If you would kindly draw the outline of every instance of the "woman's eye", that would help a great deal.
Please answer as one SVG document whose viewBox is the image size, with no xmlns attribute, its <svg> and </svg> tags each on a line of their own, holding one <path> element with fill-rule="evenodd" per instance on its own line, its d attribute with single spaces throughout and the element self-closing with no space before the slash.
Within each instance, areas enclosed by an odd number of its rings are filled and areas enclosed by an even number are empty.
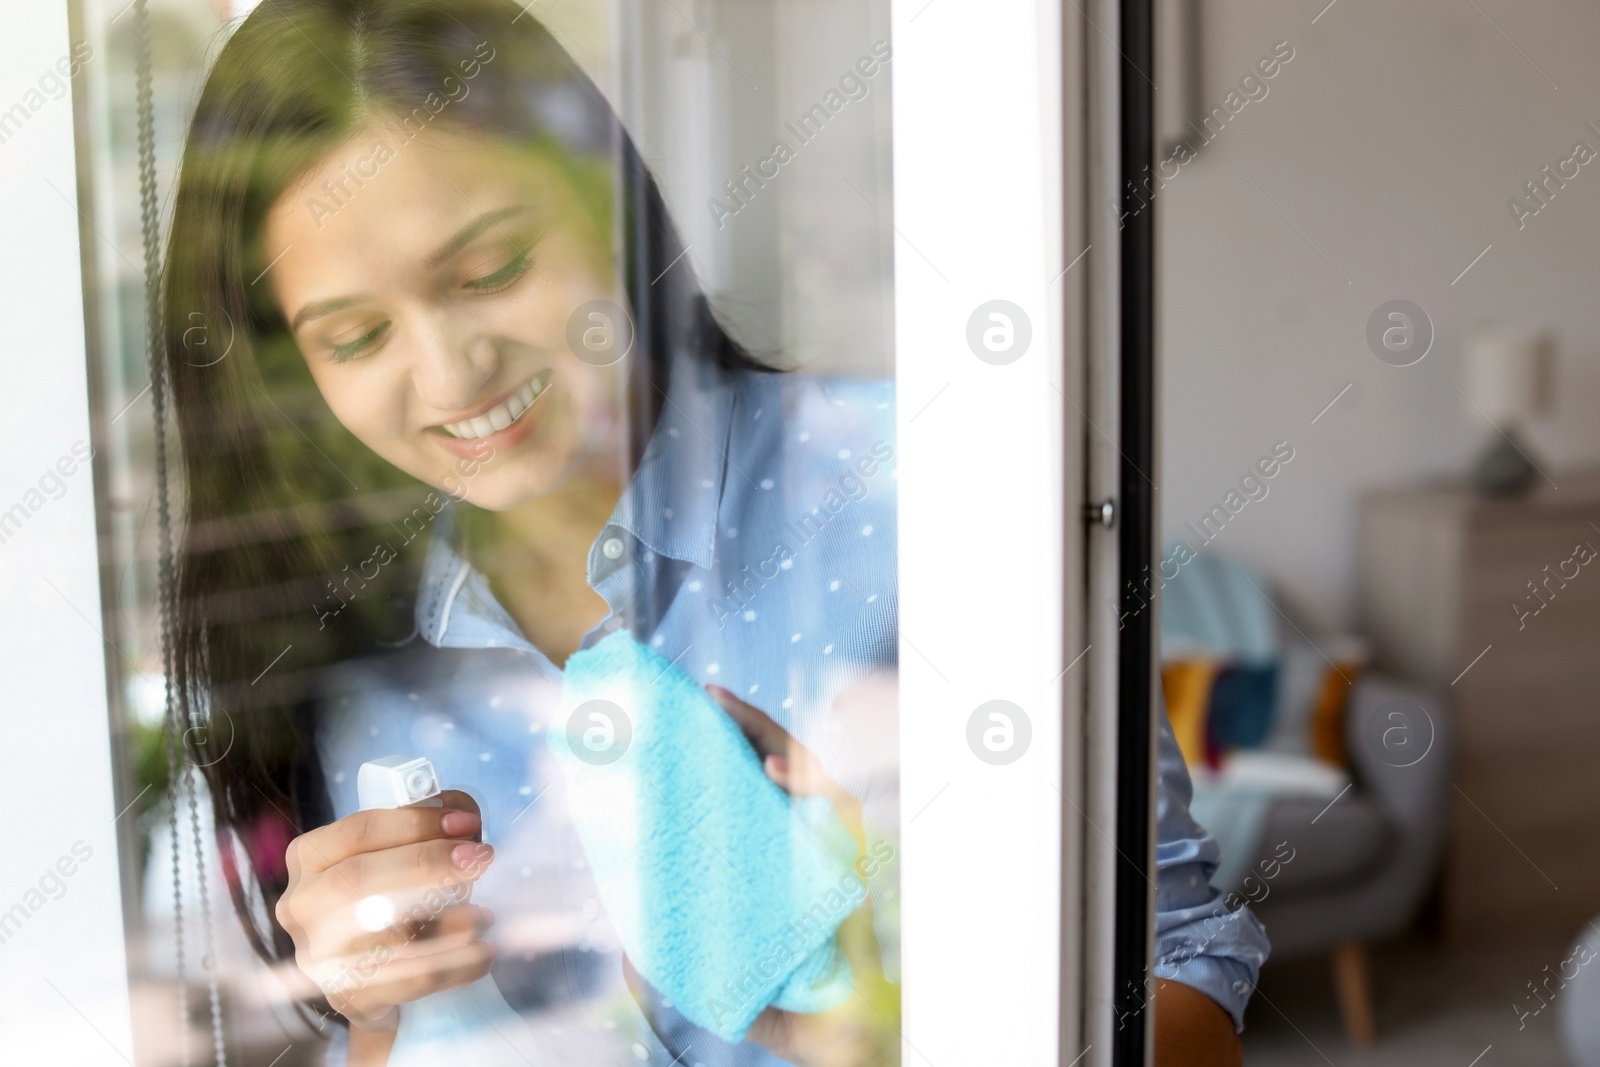
<svg viewBox="0 0 1600 1067">
<path fill-rule="evenodd" d="M 390 321 L 385 321 L 351 342 L 332 344 L 332 362 L 343 363 L 360 355 L 379 342 L 390 326 Z"/>
<path fill-rule="evenodd" d="M 531 267 L 531 261 L 526 252 L 519 252 L 511 261 L 491 274 L 464 283 L 464 288 L 477 294 L 491 294 L 504 290 L 521 278 Z"/>
</svg>

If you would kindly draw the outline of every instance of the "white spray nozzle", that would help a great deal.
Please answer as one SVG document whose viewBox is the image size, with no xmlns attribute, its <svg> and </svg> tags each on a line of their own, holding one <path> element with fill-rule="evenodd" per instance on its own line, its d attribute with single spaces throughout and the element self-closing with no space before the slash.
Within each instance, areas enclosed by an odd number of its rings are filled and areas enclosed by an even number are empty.
<svg viewBox="0 0 1600 1067">
<path fill-rule="evenodd" d="M 425 803 L 439 796 L 440 790 L 432 762 L 425 758 L 394 755 L 364 763 L 359 767 L 357 784 L 359 805 L 362 809 L 381 808 L 395 808 Z"/>
</svg>

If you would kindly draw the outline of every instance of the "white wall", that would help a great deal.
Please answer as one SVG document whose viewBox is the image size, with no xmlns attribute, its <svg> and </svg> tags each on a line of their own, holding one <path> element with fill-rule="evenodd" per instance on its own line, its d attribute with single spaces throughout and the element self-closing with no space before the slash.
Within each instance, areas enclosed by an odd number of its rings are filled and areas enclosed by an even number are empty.
<svg viewBox="0 0 1600 1067">
<path fill-rule="evenodd" d="M 0 548 L 0 677 L 5 682 L 0 727 L 6 746 L 6 787 L 11 806 L 0 875 L 0 1058 L 9 1063 L 106 1064 L 132 1056 L 110 751 L 92 470 L 76 464 L 72 446 L 90 441 L 71 97 L 60 91 L 54 65 L 72 49 L 65 3 L 0 1 L 0 108 L 14 121 L 0 146 L 0 246 L 6 258 L 0 317 L 5 326 L 4 389 L 0 394 L 0 509 L 9 521 Z"/>
<path fill-rule="evenodd" d="M 638 11 L 645 33 L 620 54 L 632 92 L 622 94 L 622 112 L 654 169 L 703 285 L 734 334 L 762 358 L 787 366 L 877 376 L 892 373 L 893 235 L 886 221 L 894 213 L 890 160 L 890 61 L 864 82 L 866 96 L 846 104 L 814 138 L 803 143 L 784 126 L 824 99 L 854 63 L 891 37 L 885 0 L 789 0 L 754 5 L 741 0 L 708 0 L 675 8 L 639 0 L 619 4 L 621 18 Z M 739 169 L 770 156 L 779 140 L 795 155 L 736 215 L 718 220 L 709 205 L 713 197 L 735 207 L 722 184 L 739 176 Z"/>
<path fill-rule="evenodd" d="M 1534 318 L 1557 329 L 1560 339 L 1557 414 L 1530 434 L 1541 464 L 1559 486 L 1563 470 L 1594 465 L 1600 456 L 1600 245 L 1600 161 L 1587 166 L 1520 232 L 1506 201 L 1545 166 L 1566 158 L 1579 138 L 1600 152 L 1600 137 L 1583 124 L 1600 120 L 1600 6 L 1573 0 L 1476 0 L 1481 13 L 1464 0 L 1339 0 L 1312 24 L 1327 1 L 1203 0 L 1205 101 L 1208 109 L 1278 40 L 1289 40 L 1296 56 L 1158 196 L 1162 266 L 1163 466 L 1156 479 L 1167 537 L 1206 510 L 1276 441 L 1289 440 L 1297 456 L 1272 482 L 1268 498 L 1248 505 L 1206 550 L 1237 554 L 1268 569 L 1294 609 L 1321 628 L 1354 626 L 1355 511 L 1360 493 L 1373 486 L 1411 484 L 1464 471 L 1491 431 L 1459 396 L 1462 334 L 1480 319 Z M 1437 331 L 1432 351 L 1420 364 L 1398 369 L 1376 360 L 1363 339 L 1367 318 L 1380 302 L 1408 298 L 1428 310 Z M 1311 422 L 1348 382 L 1354 387 L 1313 426 Z M 1491 242 L 1493 248 L 1453 287 L 1452 280 Z"/>
</svg>

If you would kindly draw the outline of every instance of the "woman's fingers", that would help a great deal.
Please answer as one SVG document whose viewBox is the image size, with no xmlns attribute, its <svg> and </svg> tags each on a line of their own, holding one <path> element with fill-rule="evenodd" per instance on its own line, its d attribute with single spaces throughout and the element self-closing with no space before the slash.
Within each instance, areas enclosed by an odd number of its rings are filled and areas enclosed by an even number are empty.
<svg viewBox="0 0 1600 1067">
<path fill-rule="evenodd" d="M 482 875 L 493 862 L 495 852 L 491 845 L 452 839 L 440 839 L 352 856 L 328 871 L 321 880 L 321 885 L 339 895 L 391 894 L 399 905 L 401 897 L 413 898 L 436 891 L 455 893 Z"/>
<path fill-rule="evenodd" d="M 472 883 L 485 871 L 494 854 L 489 845 L 445 841 L 425 843 L 354 858 L 312 879 L 306 879 L 278 902 L 276 913 L 304 959 L 312 961 L 348 951 L 347 945 L 379 943 L 391 930 L 408 931 L 414 937 L 431 929 L 450 908 L 463 903 Z"/>
<path fill-rule="evenodd" d="M 395 955 L 385 960 L 366 960 L 340 972 L 335 981 L 323 987 L 331 1005 L 347 1016 L 353 1012 L 364 1019 L 384 1020 L 393 1006 L 411 1002 L 425 996 L 472 982 L 488 974 L 494 957 L 494 949 L 488 942 L 477 940 L 454 945 L 424 954 Z"/>
<path fill-rule="evenodd" d="M 808 751 L 797 745 L 794 750 L 785 755 L 776 754 L 768 755 L 763 762 L 764 770 L 773 781 L 793 796 L 824 796 L 837 802 L 844 792 L 831 777 L 823 771 L 819 761 Z"/>
<path fill-rule="evenodd" d="M 312 969 L 318 984 L 331 999 L 336 994 L 350 997 L 360 990 L 365 1004 L 376 1004 L 377 991 L 397 982 L 413 982 L 435 971 L 447 971 L 465 958 L 459 951 L 484 945 L 483 936 L 495 918 L 488 909 L 468 904 L 444 908 L 425 928 L 407 923 L 398 924 L 379 933 L 364 933 L 352 938 L 347 924 L 341 925 L 330 919 L 317 928 L 310 943 L 310 952 L 321 961 Z"/>
<path fill-rule="evenodd" d="M 291 843 L 286 858 L 291 879 L 313 876 L 366 853 L 377 852 L 429 840 L 472 839 L 481 832 L 481 817 L 474 806 L 466 807 L 375 809 L 360 811 L 301 835 Z M 470 798 L 461 793 L 451 793 L 452 799 L 461 798 L 470 804 Z"/>
<path fill-rule="evenodd" d="M 779 1059 L 804 1067 L 855 1067 L 890 1062 L 872 1039 L 871 1028 L 863 1024 L 857 997 L 843 1005 L 818 1014 L 799 1014 L 768 1007 L 757 1017 L 744 1039 L 760 1045 Z"/>
<path fill-rule="evenodd" d="M 793 780 L 791 765 L 787 756 L 776 754 L 769 754 L 763 760 L 763 770 L 774 783 L 793 795 L 800 793 L 799 784 Z"/>
<path fill-rule="evenodd" d="M 462 900 L 472 884 L 487 870 L 494 858 L 493 846 L 447 839 L 424 842 L 350 857 L 314 878 L 304 878 L 278 906 L 279 917 L 287 929 L 295 922 L 307 926 L 316 916 L 348 915 L 377 930 L 387 926 L 397 917 L 420 910 L 435 911 Z"/>
<path fill-rule="evenodd" d="M 445 908 L 431 930 L 419 936 L 447 937 L 464 934 L 474 938 L 481 938 L 495 921 L 494 913 L 488 908 L 480 905 L 466 904 Z"/>
<path fill-rule="evenodd" d="M 739 699 L 730 691 L 720 686 L 708 685 L 706 689 L 708 693 L 739 727 L 759 755 L 764 759 L 770 755 L 786 755 L 792 742 L 791 736 L 763 712 Z"/>
<path fill-rule="evenodd" d="M 493 861 L 493 848 L 481 843 L 482 820 L 477 803 L 462 791 L 441 793 L 442 806 L 362 811 L 299 836 L 287 851 L 289 884 L 274 911 L 295 944 L 298 969 L 313 980 L 336 1009 L 367 1030 L 392 1028 L 397 1019 L 394 1006 L 485 975 L 494 951 L 482 938 L 493 917 L 487 909 L 463 903 L 471 885 Z"/>
<path fill-rule="evenodd" d="M 476 815 L 481 814 L 481 810 L 476 800 L 469 794 L 460 790 L 449 789 L 441 791 L 438 798 L 442 803 L 444 809 L 464 811 Z"/>
<path fill-rule="evenodd" d="M 484 906 L 467 903 L 454 905 L 426 914 L 412 913 L 400 918 L 377 939 L 396 947 L 417 946 L 417 951 L 426 952 L 482 938 L 495 920 L 493 912 Z"/>
<path fill-rule="evenodd" d="M 765 713 L 740 699 L 723 687 L 708 684 L 706 691 L 738 726 L 762 760 L 765 771 L 778 784 L 794 794 L 814 783 L 820 769 L 814 756 Z"/>
<path fill-rule="evenodd" d="M 795 1062 L 792 1047 L 793 1029 L 793 1016 L 788 1012 L 769 1006 L 760 1013 L 744 1036 L 744 1040 L 759 1045 L 780 1059 Z"/>
<path fill-rule="evenodd" d="M 304 930 L 307 958 L 323 962 L 314 965 L 319 972 L 330 964 L 336 967 L 350 967 L 361 961 L 382 961 L 394 956 L 426 954 L 481 939 L 494 920 L 492 912 L 474 904 L 459 904 L 426 911 L 419 911 L 397 916 L 389 926 L 376 931 L 364 926 L 349 912 L 324 914 Z"/>
<path fill-rule="evenodd" d="M 842 810 L 855 807 L 855 799 L 824 771 L 821 762 L 811 750 L 797 741 L 767 715 L 720 686 L 706 686 L 708 693 L 739 727 L 762 760 L 764 770 L 770 779 L 793 796 L 825 796 Z"/>
</svg>

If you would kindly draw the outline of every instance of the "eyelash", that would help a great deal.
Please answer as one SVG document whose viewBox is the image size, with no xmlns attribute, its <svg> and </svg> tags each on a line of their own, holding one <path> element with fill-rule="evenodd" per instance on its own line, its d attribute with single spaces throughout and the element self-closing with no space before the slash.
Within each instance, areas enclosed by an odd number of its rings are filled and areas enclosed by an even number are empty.
<svg viewBox="0 0 1600 1067">
<path fill-rule="evenodd" d="M 463 287 L 477 295 L 491 295 L 503 291 L 521 279 L 532 267 L 532 260 L 526 252 L 519 252 L 512 260 L 498 270 L 486 276 L 466 282 Z M 378 342 L 391 323 L 385 321 L 367 333 L 351 342 L 331 345 L 333 363 L 344 363 L 354 358 Z"/>
<path fill-rule="evenodd" d="M 331 358 L 334 363 L 344 363 L 354 358 L 377 342 L 391 324 L 387 320 L 364 335 L 348 343 L 332 345 L 332 354 Z"/>
<path fill-rule="evenodd" d="M 526 252 L 520 252 L 503 267 L 489 275 L 465 283 L 463 287 L 479 295 L 490 295 L 503 291 L 522 278 L 532 268 L 532 261 Z"/>
</svg>

